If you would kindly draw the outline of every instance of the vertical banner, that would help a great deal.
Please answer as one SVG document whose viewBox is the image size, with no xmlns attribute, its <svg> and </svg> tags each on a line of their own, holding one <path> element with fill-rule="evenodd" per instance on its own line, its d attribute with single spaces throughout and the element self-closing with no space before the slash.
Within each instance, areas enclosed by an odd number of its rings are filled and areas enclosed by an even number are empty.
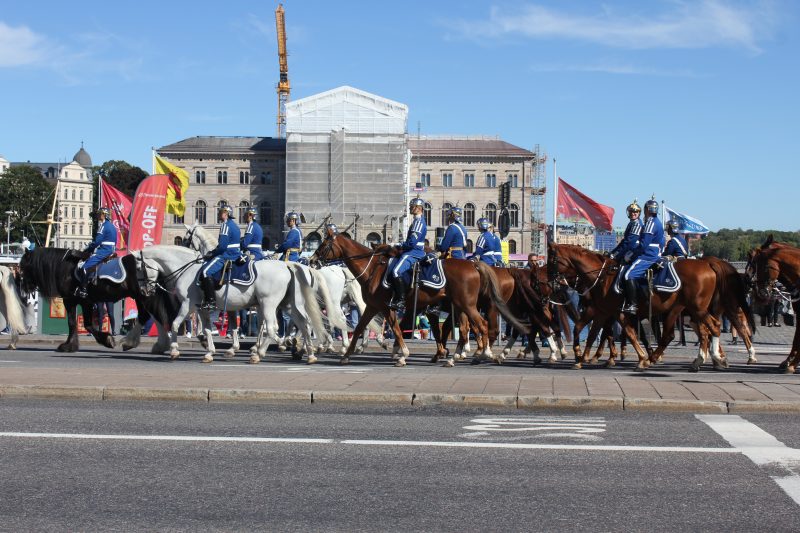
<svg viewBox="0 0 800 533">
<path fill-rule="evenodd" d="M 122 256 L 127 247 L 130 228 L 130 217 L 132 210 L 132 199 L 100 178 L 102 196 L 99 205 L 108 207 L 111 212 L 111 220 L 118 232 L 117 243 L 117 254 Z"/>
<path fill-rule="evenodd" d="M 142 181 L 138 187 L 134 196 L 131 213 L 128 249 L 132 251 L 140 250 L 148 246 L 160 244 L 165 213 L 167 189 L 171 179 L 165 175 L 153 175 Z M 125 302 L 123 320 L 134 319 L 137 315 L 135 303 L 129 297 Z"/>
</svg>

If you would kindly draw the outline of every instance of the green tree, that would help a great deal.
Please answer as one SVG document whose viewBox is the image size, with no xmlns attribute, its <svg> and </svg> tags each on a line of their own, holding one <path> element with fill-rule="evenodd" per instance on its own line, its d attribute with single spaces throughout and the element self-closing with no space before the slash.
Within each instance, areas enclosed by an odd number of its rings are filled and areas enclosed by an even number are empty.
<svg viewBox="0 0 800 533">
<path fill-rule="evenodd" d="M 4 243 L 8 239 L 7 226 L 8 218 L 6 211 L 12 211 L 16 214 L 11 215 L 11 242 L 20 242 L 23 235 L 31 235 L 37 233 L 43 226 L 35 227 L 30 221 L 43 221 L 49 213 L 54 186 L 45 179 L 37 168 L 27 165 L 20 165 L 7 168 L 0 176 L 0 214 L 4 228 L 3 235 Z"/>
<path fill-rule="evenodd" d="M 140 182 L 148 176 L 148 173 L 136 166 L 130 164 L 122 160 L 111 160 L 105 162 L 98 167 L 93 167 L 93 175 L 96 177 L 100 171 L 104 172 L 106 182 L 132 198 L 136 189 Z"/>
<path fill-rule="evenodd" d="M 777 242 L 784 242 L 800 248 L 800 231 L 792 232 L 772 230 L 747 230 L 739 229 L 722 229 L 717 232 L 713 232 L 696 241 L 692 241 L 692 252 L 697 253 L 702 251 L 704 255 L 714 256 L 733 261 L 745 261 L 749 251 L 760 246 L 771 233 Z"/>
</svg>

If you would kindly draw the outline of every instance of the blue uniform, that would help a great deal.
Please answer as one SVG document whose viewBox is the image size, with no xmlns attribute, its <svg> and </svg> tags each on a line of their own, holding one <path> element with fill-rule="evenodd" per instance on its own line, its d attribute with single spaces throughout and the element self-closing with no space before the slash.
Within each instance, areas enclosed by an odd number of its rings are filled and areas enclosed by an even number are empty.
<svg viewBox="0 0 800 533">
<path fill-rule="evenodd" d="M 117 239 L 117 230 L 110 220 L 105 220 L 101 226 L 94 240 L 84 251 L 92 252 L 91 256 L 83 265 L 84 272 L 88 272 L 89 269 L 99 264 L 106 258 L 110 256 L 115 252 Z"/>
<path fill-rule="evenodd" d="M 425 257 L 425 253 L 424 249 L 427 230 L 426 222 L 422 215 L 415 215 L 408 230 L 407 239 L 400 245 L 403 252 L 396 264 L 392 272 L 393 276 L 396 278 L 402 275 L 411 268 L 416 262 Z"/>
<path fill-rule="evenodd" d="M 666 247 L 664 251 L 664 255 L 676 257 L 688 257 L 688 247 L 686 242 L 683 236 L 677 234 L 672 236 L 671 240 L 668 242 Z"/>
<path fill-rule="evenodd" d="M 664 234 L 663 227 L 659 219 L 655 216 L 647 219 L 643 230 L 639 248 L 635 252 L 636 258 L 631 267 L 625 274 L 625 279 L 632 280 L 644 278 L 649 267 L 658 260 L 664 247 Z"/>
<path fill-rule="evenodd" d="M 465 247 L 467 232 L 463 225 L 457 222 L 452 222 L 447 228 L 442 241 L 437 250 L 444 254 L 448 252 L 450 257 L 458 259 L 465 259 L 464 247 Z"/>
<path fill-rule="evenodd" d="M 495 266 L 499 266 L 503 263 L 502 256 L 502 252 L 501 239 L 498 235 L 491 233 L 487 233 L 487 235 L 490 235 L 493 241 L 492 246 L 492 251 L 494 258 Z"/>
<path fill-rule="evenodd" d="M 205 262 L 201 270 L 203 277 L 208 277 L 221 271 L 226 260 L 235 260 L 241 255 L 240 246 L 241 234 L 238 224 L 229 218 L 220 225 L 217 247 L 211 252 L 215 257 Z"/>
<path fill-rule="evenodd" d="M 300 230 L 296 225 L 289 230 L 286 236 L 284 242 L 275 250 L 279 253 L 283 253 L 284 255 L 282 259 L 285 261 L 289 261 L 298 262 L 302 244 L 302 234 Z"/>
<path fill-rule="evenodd" d="M 494 247 L 494 237 L 489 231 L 485 231 L 480 234 L 477 240 L 474 253 L 469 257 L 472 258 L 477 257 L 485 263 L 491 266 L 495 266 L 495 258 L 493 249 Z"/>
<path fill-rule="evenodd" d="M 263 235 L 263 231 L 260 225 L 254 221 L 248 223 L 243 241 L 244 251 L 249 252 L 253 255 L 255 260 L 259 260 L 263 259 L 262 247 Z"/>
<path fill-rule="evenodd" d="M 618 261 L 622 261 L 628 251 L 635 253 L 639 246 L 643 225 L 640 219 L 638 219 L 631 220 L 626 228 L 622 239 L 610 253 L 613 258 Z"/>
</svg>

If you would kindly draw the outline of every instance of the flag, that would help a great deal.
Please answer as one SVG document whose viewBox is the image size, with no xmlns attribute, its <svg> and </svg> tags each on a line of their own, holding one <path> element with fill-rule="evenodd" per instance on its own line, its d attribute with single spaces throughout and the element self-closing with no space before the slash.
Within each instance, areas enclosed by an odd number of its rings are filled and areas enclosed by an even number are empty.
<svg viewBox="0 0 800 533">
<path fill-rule="evenodd" d="M 162 174 L 169 177 L 169 182 L 166 194 L 166 211 L 179 216 L 183 216 L 185 212 L 185 195 L 189 185 L 189 175 L 187 171 L 163 159 L 159 156 L 155 154 L 155 170 L 156 174 Z"/>
<path fill-rule="evenodd" d="M 584 221 L 593 226 L 599 229 L 610 231 L 613 229 L 614 208 L 601 204 L 592 199 L 579 191 L 559 177 L 558 202 L 557 211 L 559 215 L 565 219 L 573 221 Z"/>
<path fill-rule="evenodd" d="M 675 211 L 664 205 L 667 220 L 677 222 L 680 228 L 676 233 L 685 234 L 704 235 L 709 233 L 709 228 L 704 223 L 697 219 L 687 215 Z"/>
<path fill-rule="evenodd" d="M 128 240 L 130 226 L 130 217 L 132 209 L 132 199 L 100 178 L 100 182 L 102 197 L 100 202 L 102 206 L 108 207 L 111 212 L 111 220 L 118 232 L 117 243 L 117 251 L 126 249 Z"/>
</svg>

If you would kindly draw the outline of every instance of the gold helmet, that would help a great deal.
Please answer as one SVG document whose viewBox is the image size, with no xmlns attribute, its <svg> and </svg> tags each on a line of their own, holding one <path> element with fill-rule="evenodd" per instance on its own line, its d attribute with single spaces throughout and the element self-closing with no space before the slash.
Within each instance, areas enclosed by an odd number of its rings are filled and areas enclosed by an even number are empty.
<svg viewBox="0 0 800 533">
<path fill-rule="evenodd" d="M 629 218 L 631 217 L 633 213 L 639 213 L 641 212 L 641 208 L 638 204 L 636 198 L 632 203 L 627 206 L 626 211 Z"/>
</svg>

